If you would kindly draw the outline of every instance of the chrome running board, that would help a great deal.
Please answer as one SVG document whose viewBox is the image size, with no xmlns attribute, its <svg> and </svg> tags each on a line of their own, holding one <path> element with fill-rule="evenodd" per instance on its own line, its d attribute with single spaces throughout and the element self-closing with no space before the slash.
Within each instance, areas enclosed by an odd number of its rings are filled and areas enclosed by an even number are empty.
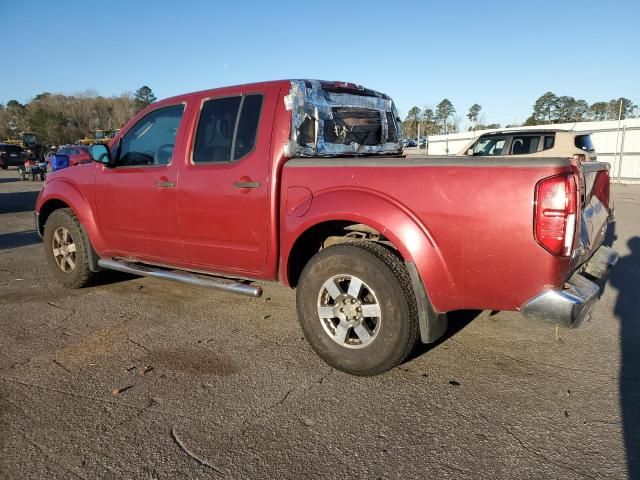
<svg viewBox="0 0 640 480">
<path fill-rule="evenodd" d="M 174 271 L 159 269 L 144 265 L 116 260 L 98 259 L 98 265 L 103 268 L 115 270 L 136 275 L 152 277 L 176 281 L 193 285 L 216 289 L 230 292 L 253 297 L 260 297 L 262 294 L 262 288 L 258 286 L 241 283 L 237 281 L 217 277 L 193 274 L 185 271 Z"/>
</svg>

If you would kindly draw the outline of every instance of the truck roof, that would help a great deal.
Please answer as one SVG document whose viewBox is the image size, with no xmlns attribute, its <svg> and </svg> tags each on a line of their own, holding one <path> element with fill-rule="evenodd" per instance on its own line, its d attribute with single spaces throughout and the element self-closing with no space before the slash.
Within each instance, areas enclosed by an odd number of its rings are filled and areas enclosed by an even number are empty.
<svg viewBox="0 0 640 480">
<path fill-rule="evenodd" d="M 560 128 L 537 128 L 533 129 L 519 128 L 512 128 L 510 129 L 502 129 L 482 134 L 481 136 L 500 135 L 517 133 L 528 134 L 552 133 L 561 132 L 571 132 L 572 130 Z"/>
<path fill-rule="evenodd" d="M 230 85 L 181 94 L 163 99 L 159 102 L 173 102 L 188 98 L 194 95 L 198 95 L 223 92 L 227 90 L 234 91 L 247 87 L 253 89 L 261 87 L 279 87 L 290 88 L 292 82 L 305 82 L 309 87 L 313 81 L 320 83 L 321 88 L 336 92 L 343 91 L 352 93 L 357 92 L 361 95 L 366 95 L 377 96 L 388 100 L 390 97 L 383 93 L 366 88 L 361 85 L 349 82 L 306 79 L 282 79 L 269 81 L 251 83 Z"/>
</svg>

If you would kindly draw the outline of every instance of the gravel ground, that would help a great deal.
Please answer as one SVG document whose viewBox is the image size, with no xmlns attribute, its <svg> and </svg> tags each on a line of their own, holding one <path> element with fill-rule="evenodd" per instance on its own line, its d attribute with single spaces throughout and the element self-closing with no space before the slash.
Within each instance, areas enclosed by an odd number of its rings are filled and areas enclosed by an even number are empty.
<svg viewBox="0 0 640 480">
<path fill-rule="evenodd" d="M 46 267 L 43 248 L 33 228 L 32 208 L 41 183 L 17 181 L 16 170 L 0 171 L 0 479 L 47 478 L 337 478 L 640 478 L 640 245 L 640 186 L 614 187 L 618 221 L 609 239 L 623 257 L 612 274 L 590 322 L 575 330 L 557 330 L 549 325 L 528 323 L 514 312 L 462 312 L 452 314 L 446 339 L 417 353 L 413 359 L 383 376 L 359 379 L 331 369 L 318 359 L 304 340 L 295 315 L 294 292 L 276 284 L 264 284 L 265 295 L 257 300 L 174 283 L 110 273 L 104 275 L 99 285 L 80 290 L 67 290 L 56 284 Z"/>
</svg>

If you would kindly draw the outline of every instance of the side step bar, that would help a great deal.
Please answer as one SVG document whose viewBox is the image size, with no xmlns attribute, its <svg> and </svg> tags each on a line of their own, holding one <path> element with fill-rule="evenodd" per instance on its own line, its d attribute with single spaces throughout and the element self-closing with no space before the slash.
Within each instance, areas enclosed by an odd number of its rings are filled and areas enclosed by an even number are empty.
<svg viewBox="0 0 640 480">
<path fill-rule="evenodd" d="M 144 265 L 115 260 L 99 259 L 98 264 L 101 268 L 115 270 L 136 275 L 153 277 L 158 278 L 176 281 L 189 284 L 226 291 L 243 295 L 254 297 L 260 297 L 262 294 L 262 288 L 258 286 L 241 283 L 237 281 L 214 277 L 210 276 L 198 275 L 187 272 L 163 270 Z"/>
</svg>

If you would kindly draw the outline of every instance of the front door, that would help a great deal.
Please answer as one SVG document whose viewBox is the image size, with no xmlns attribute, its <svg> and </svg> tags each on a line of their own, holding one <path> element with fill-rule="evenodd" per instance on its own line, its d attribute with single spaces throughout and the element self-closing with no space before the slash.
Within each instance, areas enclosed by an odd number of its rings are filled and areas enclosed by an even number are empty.
<svg viewBox="0 0 640 480">
<path fill-rule="evenodd" d="M 96 200 L 99 226 L 109 248 L 110 255 L 164 263 L 177 263 L 186 261 L 178 224 L 178 173 L 181 159 L 183 133 L 181 123 L 185 105 L 179 104 L 159 108 L 147 114 L 123 135 L 116 148 L 113 168 L 100 167 L 96 176 Z"/>
<path fill-rule="evenodd" d="M 186 252 L 195 268 L 211 271 L 228 272 L 259 278 L 265 267 L 268 248 L 269 218 L 269 183 L 271 126 L 279 90 L 273 87 L 263 88 L 258 91 L 244 91 L 241 95 L 203 99 L 191 155 L 182 172 L 179 198 L 180 220 Z"/>
</svg>

